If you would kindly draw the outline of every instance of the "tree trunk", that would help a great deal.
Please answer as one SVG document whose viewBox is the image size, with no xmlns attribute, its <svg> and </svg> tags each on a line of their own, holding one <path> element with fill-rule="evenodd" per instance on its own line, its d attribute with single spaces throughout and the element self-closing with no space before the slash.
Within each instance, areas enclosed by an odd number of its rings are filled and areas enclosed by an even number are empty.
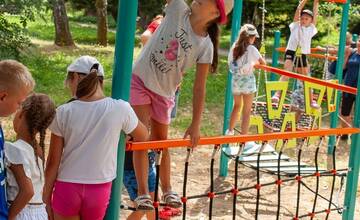
<svg viewBox="0 0 360 220">
<path fill-rule="evenodd" d="M 107 31 L 108 27 L 107 18 L 107 0 L 96 0 L 97 18 L 97 38 L 98 44 L 102 45 L 103 46 L 107 46 Z"/>
<path fill-rule="evenodd" d="M 72 38 L 69 26 L 69 23 L 66 11 L 64 0 L 53 0 L 53 13 L 55 28 L 55 44 L 59 46 L 74 46 L 74 42 Z"/>
</svg>

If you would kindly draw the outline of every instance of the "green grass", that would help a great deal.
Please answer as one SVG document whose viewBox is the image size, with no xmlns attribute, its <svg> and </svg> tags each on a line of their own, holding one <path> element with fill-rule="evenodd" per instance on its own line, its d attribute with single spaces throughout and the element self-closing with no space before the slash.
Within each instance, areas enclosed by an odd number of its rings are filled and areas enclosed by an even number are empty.
<svg viewBox="0 0 360 220">
<path fill-rule="evenodd" d="M 106 75 L 105 82 L 105 90 L 107 95 L 110 95 L 111 91 L 112 66 L 113 64 L 113 51 L 100 50 L 95 47 L 91 47 L 72 49 L 60 49 L 56 47 L 46 46 L 48 47 L 34 48 L 28 51 L 21 56 L 21 60 L 31 71 L 36 81 L 36 91 L 48 94 L 53 98 L 57 105 L 64 103 L 70 96 L 64 86 L 64 80 L 66 77 L 66 68 L 73 60 L 81 55 L 91 55 L 97 57 L 104 67 Z"/>
<path fill-rule="evenodd" d="M 97 40 L 97 33 L 96 26 L 86 23 L 81 23 L 73 21 L 70 21 L 70 28 L 73 38 L 76 43 L 87 44 L 96 44 Z M 46 20 L 41 19 L 37 19 L 37 21 L 29 23 L 28 28 L 30 36 L 38 39 L 52 41 L 54 40 L 55 32 L 54 24 L 50 16 L 46 16 Z M 115 43 L 115 32 L 108 32 L 108 43 L 112 45 Z"/>
</svg>

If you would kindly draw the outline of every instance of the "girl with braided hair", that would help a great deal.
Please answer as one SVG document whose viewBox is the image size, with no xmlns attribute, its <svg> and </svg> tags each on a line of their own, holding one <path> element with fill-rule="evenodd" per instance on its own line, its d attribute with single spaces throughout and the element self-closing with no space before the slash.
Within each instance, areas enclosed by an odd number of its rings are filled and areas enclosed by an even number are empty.
<svg viewBox="0 0 360 220">
<path fill-rule="evenodd" d="M 5 143 L 5 159 L 7 174 L 7 198 L 10 205 L 8 220 L 47 220 L 48 216 L 42 198 L 42 191 L 44 183 L 44 160 L 45 140 L 46 130 L 51 123 L 56 113 L 54 102 L 46 95 L 42 94 L 33 94 L 26 99 L 16 114 L 13 123 L 14 129 L 17 135 L 15 143 Z"/>
</svg>

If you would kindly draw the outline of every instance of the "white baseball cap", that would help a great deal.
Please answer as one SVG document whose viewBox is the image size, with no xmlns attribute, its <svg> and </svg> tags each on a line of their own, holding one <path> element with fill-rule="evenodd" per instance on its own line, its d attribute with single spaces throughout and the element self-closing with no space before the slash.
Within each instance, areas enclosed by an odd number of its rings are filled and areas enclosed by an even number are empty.
<svg viewBox="0 0 360 220">
<path fill-rule="evenodd" d="M 251 24 L 244 24 L 241 29 L 240 32 L 244 32 L 244 31 L 246 32 L 248 36 L 256 36 L 256 38 L 259 38 L 260 37 L 257 30 L 255 26 Z"/>
<path fill-rule="evenodd" d="M 81 73 L 86 75 L 90 74 L 91 70 L 95 68 L 96 69 L 98 70 L 98 76 L 104 76 L 104 71 L 103 67 L 97 59 L 93 57 L 89 56 L 85 55 L 87 56 L 82 56 L 76 59 L 68 66 L 67 71 L 68 72 L 72 72 Z"/>
</svg>

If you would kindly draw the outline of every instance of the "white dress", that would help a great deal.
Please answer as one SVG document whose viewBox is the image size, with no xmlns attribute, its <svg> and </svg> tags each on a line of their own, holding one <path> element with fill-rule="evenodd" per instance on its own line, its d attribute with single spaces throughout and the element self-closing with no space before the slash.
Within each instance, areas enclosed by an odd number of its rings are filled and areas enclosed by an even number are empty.
<svg viewBox="0 0 360 220">
<path fill-rule="evenodd" d="M 17 183 L 14 175 L 10 168 L 10 164 L 17 165 L 22 165 L 24 169 L 25 174 L 32 182 L 34 191 L 34 195 L 27 206 L 16 216 L 16 220 L 48 220 L 48 216 L 44 205 L 42 199 L 42 191 L 44 183 L 44 177 L 42 161 L 39 157 L 37 164 L 33 148 L 30 144 L 22 140 L 18 140 L 13 143 L 5 142 L 5 159 L 7 175 L 7 201 L 14 201 L 19 191 L 19 187 Z"/>
</svg>

